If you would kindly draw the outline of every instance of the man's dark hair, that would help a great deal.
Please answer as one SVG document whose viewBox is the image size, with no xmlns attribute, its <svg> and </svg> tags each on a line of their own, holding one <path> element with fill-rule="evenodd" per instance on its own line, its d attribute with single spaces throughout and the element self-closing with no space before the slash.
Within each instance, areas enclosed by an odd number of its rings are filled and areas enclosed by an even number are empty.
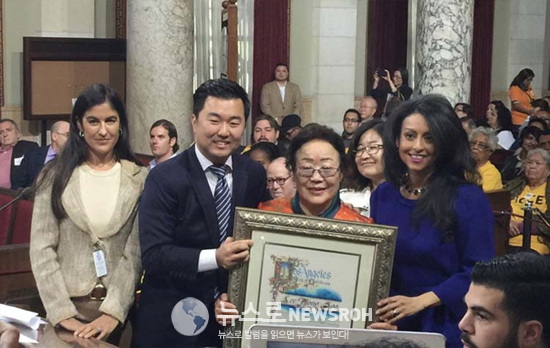
<svg viewBox="0 0 550 348">
<path fill-rule="evenodd" d="M 360 112 L 356 109 L 352 108 L 345 110 L 343 117 L 343 121 L 345 118 L 346 114 L 351 113 L 355 113 L 358 117 L 360 122 L 362 120 Z"/>
<path fill-rule="evenodd" d="M 223 79 L 219 78 L 206 81 L 198 87 L 193 96 L 193 114 L 198 118 L 200 113 L 204 107 L 205 100 L 210 96 L 215 98 L 227 100 L 237 99 L 241 99 L 244 105 L 244 113 L 245 119 L 247 121 L 250 110 L 250 102 L 246 91 L 237 83 L 228 79 Z"/>
<path fill-rule="evenodd" d="M 457 106 L 461 106 L 461 111 L 465 113 L 466 113 L 467 116 L 465 117 L 469 117 L 474 118 L 473 111 L 473 109 L 471 105 L 467 103 L 456 103 L 454 107 L 455 110 Z"/>
<path fill-rule="evenodd" d="M 504 299 L 501 306 L 508 316 L 512 324 L 516 326 L 521 323 L 532 320 L 538 320 L 543 326 L 542 339 L 545 347 L 550 345 L 550 301 L 548 297 L 550 293 L 550 258 L 532 252 L 521 252 L 513 254 L 509 254 L 484 262 L 478 262 L 472 272 L 471 277 L 473 285 L 479 285 L 500 290 L 504 293 Z"/>
<path fill-rule="evenodd" d="M 278 69 L 277 68 L 277 67 L 282 66 L 286 67 L 288 72 L 289 69 L 288 66 L 286 63 L 280 62 L 275 65 L 275 69 L 274 70 Z"/>
<path fill-rule="evenodd" d="M 178 139 L 177 129 L 173 123 L 165 119 L 161 119 L 156 121 L 151 125 L 150 132 L 155 128 L 161 126 L 168 131 L 168 135 L 169 139 L 175 138 L 177 140 L 176 141 L 173 147 L 172 145 L 173 153 L 175 153 L 179 150 Z"/>
<path fill-rule="evenodd" d="M 542 110 L 545 111 L 550 111 L 550 107 L 548 102 L 544 99 L 541 98 L 537 99 L 536 99 L 531 102 L 531 105 L 533 108 L 538 107 Z"/>
</svg>

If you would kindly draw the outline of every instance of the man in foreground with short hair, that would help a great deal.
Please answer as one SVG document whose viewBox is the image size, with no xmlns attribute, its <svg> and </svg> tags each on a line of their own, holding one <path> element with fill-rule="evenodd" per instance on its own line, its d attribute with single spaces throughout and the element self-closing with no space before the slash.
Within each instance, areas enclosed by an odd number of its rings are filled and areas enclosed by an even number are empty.
<svg viewBox="0 0 550 348">
<path fill-rule="evenodd" d="M 17 189 L 31 186 L 38 174 L 43 169 L 44 165 L 52 160 L 63 151 L 69 135 L 70 125 L 67 121 L 57 121 L 51 126 L 50 133 L 51 144 L 47 146 L 43 146 L 30 151 L 25 155 L 23 159 L 17 175 L 12 185 L 13 189 Z"/>
<path fill-rule="evenodd" d="M 0 150 L 0 187 L 15 189 L 16 187 L 16 177 L 20 176 L 20 167 L 26 153 L 38 147 L 38 144 L 33 142 L 23 140 L 19 140 L 20 136 L 19 128 L 13 120 L 9 119 L 0 119 L 0 137 L 2 138 Z"/>
<path fill-rule="evenodd" d="M 471 275 L 472 281 L 465 299 L 468 310 L 458 325 L 462 332 L 461 339 L 466 347 L 488 348 L 499 347 L 531 347 L 535 348 L 550 347 L 550 258 L 533 253 L 521 253 L 505 255 L 489 261 L 477 263 Z"/>
<path fill-rule="evenodd" d="M 177 129 L 173 123 L 165 119 L 161 119 L 153 123 L 150 129 L 150 146 L 152 154 L 155 158 L 149 163 L 148 169 L 150 170 L 160 163 L 161 163 L 176 156 L 179 146 L 177 142 L 178 140 Z"/>
<path fill-rule="evenodd" d="M 252 240 L 232 240 L 235 206 L 254 208 L 266 198 L 266 175 L 263 167 L 249 158 L 233 152 L 239 146 L 251 105 L 247 95 L 241 86 L 227 79 L 208 80 L 196 90 L 193 97 L 193 113 L 190 119 L 196 143 L 179 155 L 150 172 L 142 194 L 139 209 L 140 241 L 142 253 L 142 265 L 145 272 L 134 334 L 134 347 L 157 347 L 222 346 L 218 333 L 221 328 L 216 322 L 214 315 L 214 302 L 221 293 L 227 292 L 228 282 L 228 270 L 248 260 Z M 204 319 L 193 327 L 195 335 L 185 336 L 175 329 L 183 323 L 172 320 L 172 312 L 181 308 L 181 301 L 186 299 L 198 307 L 193 313 L 198 315 L 201 301 L 211 317 L 206 324 Z"/>
</svg>

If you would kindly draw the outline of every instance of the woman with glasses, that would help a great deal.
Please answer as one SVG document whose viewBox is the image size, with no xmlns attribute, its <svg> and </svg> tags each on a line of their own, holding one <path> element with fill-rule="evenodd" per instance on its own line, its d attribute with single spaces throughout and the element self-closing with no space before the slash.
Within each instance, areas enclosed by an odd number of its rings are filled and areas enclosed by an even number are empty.
<svg viewBox="0 0 550 348">
<path fill-rule="evenodd" d="M 54 326 L 58 325 L 82 338 L 96 337 L 116 344 L 123 324 L 134 301 L 134 293 L 141 270 L 137 215 L 138 200 L 148 171 L 139 165 L 129 145 L 128 119 L 122 102 L 118 95 L 108 86 L 97 84 L 85 89 L 75 102 L 70 121 L 70 134 L 64 150 L 56 159 L 48 163 L 38 178 L 32 221 L 30 248 L 30 256 L 33 274 L 50 323 Z M 48 346 L 59 346 L 58 342 L 50 342 Z"/>
<path fill-rule="evenodd" d="M 370 220 L 341 203 L 339 193 L 340 184 L 348 169 L 348 165 L 343 142 L 340 136 L 330 128 L 316 124 L 309 124 L 292 141 L 290 145 L 287 164 L 290 170 L 296 186 L 296 194 L 291 198 L 283 197 L 260 204 L 259 209 L 284 213 L 308 215 L 352 221 L 366 222 Z"/>
<path fill-rule="evenodd" d="M 492 153 L 496 150 L 498 139 L 494 131 L 486 127 L 477 127 L 469 134 L 470 146 L 472 156 L 476 162 L 476 166 L 480 174 L 482 187 L 484 192 L 492 191 L 501 189 L 503 188 L 500 171 L 491 163 L 489 159 Z"/>
<path fill-rule="evenodd" d="M 458 324 L 466 310 L 463 299 L 469 287 L 471 271 L 476 262 L 493 258 L 495 253 L 493 235 L 493 214 L 487 198 L 473 179 L 477 177 L 475 163 L 470 151 L 467 137 L 450 103 L 442 96 L 427 95 L 416 100 L 403 103 L 387 122 L 384 141 L 384 160 L 387 182 L 382 183 L 371 195 L 371 216 L 377 224 L 397 226 L 398 230 L 389 297 L 378 302 L 377 316 L 383 322 L 372 325 L 397 325 L 399 330 L 441 333 L 445 336 L 449 347 L 462 346 Z"/>
<path fill-rule="evenodd" d="M 340 197 L 343 202 L 351 205 L 355 208 L 359 210 L 362 215 L 370 217 L 370 200 L 371 194 L 381 183 L 385 181 L 383 159 L 383 146 L 382 135 L 384 131 L 384 121 L 379 119 L 375 119 L 362 124 L 356 132 L 352 140 L 348 154 L 348 159 L 355 165 L 352 165 L 352 174 L 348 176 L 343 180 L 342 187 L 340 191 Z"/>
</svg>

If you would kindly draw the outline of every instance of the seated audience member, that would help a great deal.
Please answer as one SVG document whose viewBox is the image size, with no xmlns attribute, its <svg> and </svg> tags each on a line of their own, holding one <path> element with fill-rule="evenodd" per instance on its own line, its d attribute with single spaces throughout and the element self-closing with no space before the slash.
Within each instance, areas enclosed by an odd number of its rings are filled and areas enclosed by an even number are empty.
<svg viewBox="0 0 550 348">
<path fill-rule="evenodd" d="M 149 163 L 148 169 L 150 170 L 160 163 L 161 163 L 176 156 L 179 148 L 177 130 L 173 123 L 165 119 L 161 119 L 153 123 L 150 129 L 150 146 L 152 154 L 155 158 Z"/>
<path fill-rule="evenodd" d="M 351 167 L 352 174 L 344 178 L 340 192 L 340 197 L 343 202 L 350 204 L 360 212 L 364 216 L 370 217 L 370 200 L 371 194 L 381 183 L 385 181 L 383 161 L 383 143 L 384 121 L 377 119 L 362 124 L 357 131 L 352 141 L 351 149 L 348 153 L 349 162 L 353 164 Z"/>
<path fill-rule="evenodd" d="M 278 63 L 274 72 L 274 80 L 263 85 L 260 97 L 260 105 L 262 113 L 273 117 L 280 123 L 286 115 L 293 114 L 301 114 L 303 111 L 303 104 L 301 91 L 298 85 L 289 81 L 289 70 L 287 65 L 283 63 Z"/>
<path fill-rule="evenodd" d="M 246 154 L 251 148 L 255 144 L 261 142 L 270 142 L 278 145 L 279 131 L 279 125 L 273 117 L 266 115 L 261 115 L 254 120 L 253 123 L 251 139 L 251 145 L 246 146 L 242 151 L 241 154 Z"/>
<path fill-rule="evenodd" d="M 349 171 L 343 142 L 340 136 L 330 128 L 316 124 L 309 124 L 295 137 L 291 143 L 288 155 L 288 165 L 292 172 L 293 179 L 296 184 L 297 191 L 294 197 L 282 197 L 259 204 L 258 208 L 262 210 L 282 213 L 315 216 L 340 220 L 360 222 L 369 222 L 373 220 L 363 216 L 341 203 L 338 192 L 340 184 L 344 176 Z M 228 300 L 227 294 L 223 293 L 216 303 L 215 316 L 232 314 L 236 306 Z M 223 318 L 217 317 L 218 324 L 224 325 Z"/>
<path fill-rule="evenodd" d="M 496 132 L 498 140 L 498 148 L 500 149 L 509 150 L 515 141 L 514 132 L 514 128 L 510 111 L 500 100 L 494 100 L 489 103 L 486 113 L 486 120 L 490 127 Z"/>
<path fill-rule="evenodd" d="M 473 109 L 470 104 L 464 103 L 456 103 L 454 107 L 455 112 L 458 118 L 461 119 L 465 117 L 469 117 L 473 119 Z"/>
<path fill-rule="evenodd" d="M 547 125 L 548 129 L 550 129 L 550 112 L 546 110 L 538 110 L 535 114 L 534 116 L 539 118 L 545 121 Z"/>
<path fill-rule="evenodd" d="M 272 161 L 267 168 L 267 187 L 272 198 L 274 199 L 282 197 L 287 197 L 291 198 L 295 195 L 296 191 L 296 184 L 292 178 L 292 174 L 289 170 L 287 166 L 287 161 L 285 157 L 279 157 Z"/>
<path fill-rule="evenodd" d="M 50 131 L 51 145 L 40 147 L 32 150 L 27 153 L 24 158 L 19 169 L 19 175 L 15 178 L 15 182 L 13 186 L 15 189 L 27 187 L 31 186 L 38 174 L 44 166 L 47 163 L 55 158 L 63 150 L 69 135 L 70 124 L 65 121 L 58 121 L 53 124 Z"/>
<path fill-rule="evenodd" d="M 550 111 L 550 107 L 548 103 L 545 99 L 541 98 L 537 99 L 536 99 L 531 102 L 531 105 L 533 109 L 533 115 L 537 116 L 536 115 L 536 113 L 541 110 L 548 111 Z"/>
<path fill-rule="evenodd" d="M 474 128 L 477 128 L 476 123 L 471 117 L 468 116 L 460 118 L 461 123 L 463 128 L 467 134 L 470 134 Z"/>
<path fill-rule="evenodd" d="M 524 169 L 522 177 L 515 180 L 509 183 L 506 188 L 511 191 L 511 204 L 513 214 L 510 223 L 510 234 L 509 245 L 516 248 L 522 247 L 523 243 L 523 222 L 524 208 L 527 201 L 531 202 L 533 207 L 539 210 L 549 222 L 550 220 L 550 211 L 548 207 L 547 197 L 550 197 L 550 186 L 548 182 L 550 171 L 550 154 L 546 151 L 542 149 L 535 149 L 528 152 L 527 156 L 523 164 Z M 534 220 L 531 230 L 531 248 L 541 254 L 550 254 L 550 231 L 534 213 Z"/>
<path fill-rule="evenodd" d="M 48 163 L 38 177 L 32 220 L 30 247 L 30 260 L 37 287 L 51 326 L 60 326 L 82 338 L 96 337 L 116 344 L 120 336 L 120 330 L 134 301 L 134 294 L 141 269 L 137 218 L 138 202 L 148 170 L 139 166 L 130 146 L 128 121 L 121 98 L 108 86 L 96 84 L 84 90 L 75 102 L 70 120 L 70 135 L 64 150 L 55 161 Z"/>
<path fill-rule="evenodd" d="M 522 161 L 525 160 L 528 152 L 538 147 L 538 143 L 541 132 L 539 128 L 528 126 L 521 131 L 519 138 L 519 148 L 515 151 L 513 156 L 509 157 L 504 163 L 501 169 L 501 177 L 504 182 L 512 180 L 519 177 L 523 171 Z"/>
<path fill-rule="evenodd" d="M 284 118 L 280 128 L 280 133 L 279 140 L 280 144 L 279 146 L 282 155 L 286 154 L 290 145 L 290 141 L 299 134 L 302 129 L 301 120 L 300 116 L 295 114 L 291 114 Z"/>
<path fill-rule="evenodd" d="M 546 121 L 540 118 L 535 116 L 531 116 L 528 121 L 527 126 L 530 126 L 538 128 L 542 131 L 547 130 L 548 128 Z"/>
<path fill-rule="evenodd" d="M 0 138 L 2 138 L 2 143 L 0 149 L 0 187 L 11 189 L 16 189 L 16 178 L 20 176 L 21 166 L 23 160 L 26 153 L 38 147 L 38 144 L 29 141 L 19 140 L 20 132 L 16 123 L 10 119 L 0 119 Z"/>
<path fill-rule="evenodd" d="M 503 188 L 500 171 L 489 161 L 490 156 L 496 149 L 498 139 L 495 134 L 490 128 L 478 127 L 473 130 L 469 137 L 472 156 L 476 162 L 476 166 L 481 176 L 481 183 L 484 192 L 498 190 Z"/>
<path fill-rule="evenodd" d="M 366 96 L 364 97 L 363 97 L 361 102 L 359 106 L 359 110 L 361 117 L 361 122 L 365 122 L 371 120 L 374 116 L 377 110 L 377 101 L 371 96 Z"/>
<path fill-rule="evenodd" d="M 251 147 L 250 151 L 246 152 L 245 155 L 249 156 L 252 160 L 259 163 L 266 169 L 269 164 L 276 158 L 280 157 L 280 153 L 278 147 L 274 143 L 270 142 L 258 142 Z"/>
<path fill-rule="evenodd" d="M 476 263 L 471 275 L 472 282 L 464 299 L 468 310 L 459 324 L 462 342 L 465 347 L 490 348 L 495 347 L 530 347 L 537 348 L 550 347 L 550 302 L 547 297 L 550 292 L 550 258 L 544 257 L 531 253 L 522 252 L 502 256 L 489 261 Z"/>
<path fill-rule="evenodd" d="M 549 152 L 550 154 L 550 130 L 546 130 L 542 132 L 539 138 L 539 147 Z"/>
<path fill-rule="evenodd" d="M 371 216 L 377 224 L 397 226 L 398 230 L 389 297 L 379 300 L 376 313 L 380 321 L 397 325 L 401 331 L 441 332 L 445 336 L 449 347 L 461 347 L 458 323 L 466 310 L 463 300 L 469 285 L 469 275 L 476 262 L 491 259 L 495 254 L 494 248 L 493 213 L 487 197 L 470 177 L 476 178 L 475 162 L 471 156 L 467 137 L 451 105 L 444 96 L 426 95 L 417 99 L 404 102 L 386 123 L 384 135 L 384 161 L 386 181 L 373 192 L 371 198 Z"/>
<path fill-rule="evenodd" d="M 19 348 L 19 340 L 20 334 L 18 329 L 12 325 L 0 321 L 0 348 Z"/>
<path fill-rule="evenodd" d="M 352 109 L 347 109 L 344 115 L 343 122 L 343 130 L 342 137 L 347 153 L 352 139 L 355 132 L 358 128 L 361 121 L 361 116 L 358 110 Z"/>
</svg>

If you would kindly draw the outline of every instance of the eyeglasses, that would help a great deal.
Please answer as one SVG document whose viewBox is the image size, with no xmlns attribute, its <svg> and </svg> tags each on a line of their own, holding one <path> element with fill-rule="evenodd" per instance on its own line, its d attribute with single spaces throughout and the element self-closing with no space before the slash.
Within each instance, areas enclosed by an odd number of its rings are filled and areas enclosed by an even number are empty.
<svg viewBox="0 0 550 348">
<path fill-rule="evenodd" d="M 286 182 L 291 176 L 286 177 L 288 178 L 269 178 L 266 180 L 267 184 L 268 187 L 272 187 L 275 182 L 280 186 L 283 186 Z"/>
<path fill-rule="evenodd" d="M 336 174 L 339 170 L 339 168 L 316 168 L 318 169 L 312 168 L 298 168 L 297 170 L 297 174 L 301 177 L 310 178 L 315 174 L 313 173 L 318 172 L 321 177 L 326 178 L 335 176 Z"/>
<path fill-rule="evenodd" d="M 382 144 L 373 144 L 375 145 L 371 145 L 361 148 L 357 148 L 354 152 L 355 157 L 359 157 L 363 155 L 366 150 L 366 152 L 367 154 L 372 155 L 376 154 L 380 150 L 384 147 L 383 146 Z"/>
<path fill-rule="evenodd" d="M 489 146 L 485 143 L 481 142 L 471 141 L 470 144 L 471 148 L 473 148 L 477 147 L 484 150 L 489 148 Z"/>
<path fill-rule="evenodd" d="M 360 121 L 361 120 L 357 119 L 344 118 L 344 122 L 347 123 L 351 122 L 352 123 L 359 123 Z"/>
</svg>

